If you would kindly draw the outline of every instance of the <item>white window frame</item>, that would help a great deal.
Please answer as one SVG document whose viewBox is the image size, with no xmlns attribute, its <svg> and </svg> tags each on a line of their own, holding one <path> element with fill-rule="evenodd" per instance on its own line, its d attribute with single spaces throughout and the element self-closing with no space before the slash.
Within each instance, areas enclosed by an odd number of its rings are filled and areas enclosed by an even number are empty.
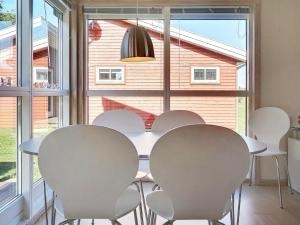
<svg viewBox="0 0 300 225">
<path fill-rule="evenodd" d="M 220 67 L 218 67 L 214 66 L 216 67 L 191 67 L 191 84 L 220 84 Z M 194 78 L 196 68 L 197 69 L 201 69 L 205 70 L 205 80 L 195 80 Z M 216 80 L 206 80 L 206 70 L 208 69 L 212 69 L 216 70 Z"/>
<path fill-rule="evenodd" d="M 96 67 L 96 84 L 125 84 L 125 71 L 124 67 L 118 67 L 114 66 L 110 67 L 106 66 L 104 67 Z M 104 69 L 110 70 L 110 76 L 111 74 L 111 70 L 114 69 L 120 69 L 122 74 L 122 79 L 120 80 L 103 80 L 99 79 L 100 70 L 101 70 Z"/>
<path fill-rule="evenodd" d="M 53 82 L 53 69 L 51 69 L 47 67 L 33 67 L 33 81 L 32 81 L 33 83 L 38 82 L 42 82 L 39 80 L 37 80 L 36 75 L 37 75 L 37 71 L 41 70 L 45 70 L 46 71 L 47 69 L 48 75 L 49 77 L 49 73 L 50 73 L 52 77 L 51 81 L 52 79 L 52 81 L 51 85 Z M 49 78 L 48 76 L 48 80 L 45 82 L 48 82 Z"/>
</svg>

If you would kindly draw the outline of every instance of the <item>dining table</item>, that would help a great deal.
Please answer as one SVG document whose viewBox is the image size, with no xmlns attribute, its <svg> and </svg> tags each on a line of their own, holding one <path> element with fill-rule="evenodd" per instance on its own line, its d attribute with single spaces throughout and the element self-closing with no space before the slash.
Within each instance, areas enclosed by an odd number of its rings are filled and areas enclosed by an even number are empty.
<svg viewBox="0 0 300 225">
<path fill-rule="evenodd" d="M 124 134 L 134 145 L 137 150 L 140 159 L 149 159 L 150 155 L 152 149 L 155 144 L 164 133 L 160 133 L 148 131 L 143 132 L 129 132 Z M 19 150 L 25 154 L 33 155 L 38 156 L 40 146 L 44 138 L 45 137 L 36 137 L 26 141 L 19 145 Z M 240 135 L 248 146 L 249 154 L 256 154 L 264 152 L 267 148 L 267 145 L 261 142 L 260 142 L 253 138 L 244 135 Z M 46 193 L 46 184 L 44 180 L 44 202 L 46 221 L 46 225 L 48 225 L 48 214 L 47 209 L 48 209 Z M 242 191 L 242 185 L 240 185 L 239 192 L 238 200 L 237 221 L 237 225 L 239 224 L 240 212 L 241 199 Z M 53 215 L 54 207 L 52 203 L 52 221 L 53 219 Z"/>
</svg>

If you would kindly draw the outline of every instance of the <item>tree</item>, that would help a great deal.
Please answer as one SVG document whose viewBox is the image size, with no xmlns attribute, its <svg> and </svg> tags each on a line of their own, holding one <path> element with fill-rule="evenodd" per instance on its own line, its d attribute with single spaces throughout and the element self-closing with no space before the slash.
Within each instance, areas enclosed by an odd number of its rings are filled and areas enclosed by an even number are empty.
<svg viewBox="0 0 300 225">
<path fill-rule="evenodd" d="M 3 1 L 4 0 L 0 1 L 0 21 L 8 21 L 12 23 L 13 24 L 17 23 L 16 22 L 16 12 L 12 11 L 4 11 L 3 8 Z"/>
</svg>

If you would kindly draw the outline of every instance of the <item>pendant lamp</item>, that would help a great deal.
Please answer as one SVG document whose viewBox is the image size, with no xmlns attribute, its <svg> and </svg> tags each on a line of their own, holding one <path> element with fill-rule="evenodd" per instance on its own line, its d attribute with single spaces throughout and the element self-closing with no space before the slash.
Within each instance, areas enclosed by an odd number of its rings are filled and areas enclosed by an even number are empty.
<svg viewBox="0 0 300 225">
<path fill-rule="evenodd" d="M 151 39 L 145 28 L 139 26 L 138 23 L 138 1 L 137 3 L 137 25 L 134 26 L 127 29 L 124 35 L 121 46 L 121 58 L 120 60 L 124 62 L 142 62 L 151 61 L 155 60 L 155 56 L 154 51 L 153 44 Z"/>
</svg>

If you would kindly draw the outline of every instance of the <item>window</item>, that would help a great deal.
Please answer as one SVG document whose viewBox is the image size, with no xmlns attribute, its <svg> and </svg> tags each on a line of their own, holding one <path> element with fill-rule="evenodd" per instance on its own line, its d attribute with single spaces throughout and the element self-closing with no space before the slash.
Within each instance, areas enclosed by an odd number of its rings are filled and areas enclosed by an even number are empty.
<svg viewBox="0 0 300 225">
<path fill-rule="evenodd" d="M 227 127 L 245 135 L 249 98 L 254 94 L 247 88 L 251 87 L 253 67 L 253 50 L 254 45 L 248 37 L 253 31 L 252 21 L 250 17 L 250 6 L 214 7 L 205 6 L 189 8 L 143 8 L 139 20 L 139 26 L 143 26 L 147 31 L 153 43 L 156 60 L 150 62 L 132 63 L 120 62 L 120 48 L 123 36 L 127 28 L 135 24 L 136 8 L 83 8 L 86 15 L 87 21 L 85 42 L 87 51 L 86 64 L 86 74 L 87 84 L 85 88 L 87 99 L 84 106 L 87 112 L 84 119 L 86 123 L 91 123 L 98 114 L 107 111 L 120 108 L 131 110 L 141 115 L 147 128 L 151 128 L 153 119 L 161 112 L 178 109 L 187 109 L 200 115 L 209 123 Z M 111 65 L 122 65 L 126 70 L 126 81 L 120 85 L 113 83 L 118 77 L 112 71 Z"/>
<path fill-rule="evenodd" d="M 17 70 L 17 36 L 18 36 L 16 28 L 17 14 L 17 0 L 4 0 L 0 2 L 0 208 L 5 204 L 14 199 L 20 194 L 19 181 L 20 174 L 18 172 L 18 166 L 20 162 L 17 149 L 18 143 L 18 132 L 19 130 L 18 125 L 20 121 L 18 121 L 18 115 L 20 107 L 18 104 L 19 100 L 18 96 L 10 91 L 14 89 L 19 90 L 19 86 Z M 5 95 L 5 89 L 7 93 Z"/>
<path fill-rule="evenodd" d="M 39 177 L 36 158 L 18 151 L 18 146 L 23 142 L 35 136 L 42 136 L 61 126 L 69 124 L 69 56 L 69 18 L 70 14 L 67 6 L 54 0 L 31 0 L 27 1 L 17 0 L 0 0 L 0 7 L 0 218 L 1 224 L 19 223 L 19 219 L 25 218 L 30 220 L 32 215 L 43 208 L 42 202 L 36 200 L 42 195 L 42 182 L 37 182 L 33 185 L 33 181 L 37 181 Z M 28 198 L 23 198 L 24 192 Z M 23 15 L 20 20 L 19 15 Z"/>
<path fill-rule="evenodd" d="M 53 77 L 53 70 L 46 67 L 34 67 L 33 70 L 33 85 L 35 88 L 39 88 L 44 86 L 46 88 L 51 87 L 53 84 L 52 79 L 53 81 L 52 75 Z"/>
<path fill-rule="evenodd" d="M 191 83 L 196 84 L 211 84 L 215 83 L 216 84 L 220 83 L 220 71 L 218 67 L 192 67 L 191 70 Z"/>
<path fill-rule="evenodd" d="M 96 70 L 96 75 L 97 73 L 96 79 L 96 83 L 99 84 L 123 84 L 125 83 L 124 76 L 124 68 L 122 67 L 97 67 Z"/>
</svg>

